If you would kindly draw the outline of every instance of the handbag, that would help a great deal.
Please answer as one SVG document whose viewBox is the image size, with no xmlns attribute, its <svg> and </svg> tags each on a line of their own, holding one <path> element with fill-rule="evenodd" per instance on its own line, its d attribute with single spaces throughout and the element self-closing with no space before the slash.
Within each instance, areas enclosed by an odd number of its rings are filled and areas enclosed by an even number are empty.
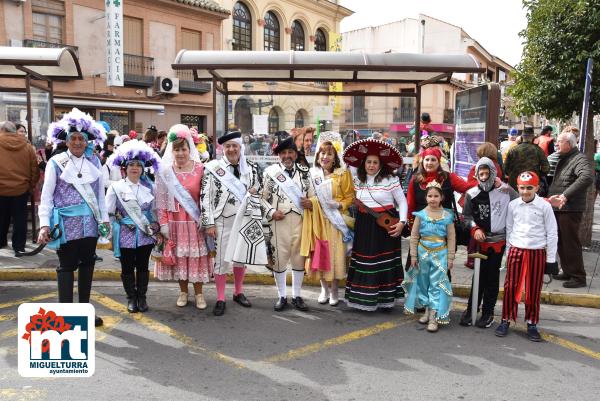
<svg viewBox="0 0 600 401">
<path fill-rule="evenodd" d="M 330 256 L 329 241 L 325 240 L 315 239 L 315 248 L 312 255 L 310 268 L 312 272 L 320 271 L 324 271 L 326 272 L 331 270 L 331 261 Z"/>
<path fill-rule="evenodd" d="M 453 210 L 455 215 L 455 219 L 454 221 L 457 245 L 468 246 L 470 239 L 470 230 L 467 228 L 463 218 L 458 213 L 457 209 L 456 202 L 453 195 L 452 200 Z"/>
<path fill-rule="evenodd" d="M 176 260 L 174 252 L 175 245 L 173 241 L 169 239 L 170 240 L 167 240 L 164 246 L 163 253 L 161 260 L 161 264 L 168 266 L 175 266 L 176 264 Z"/>
</svg>

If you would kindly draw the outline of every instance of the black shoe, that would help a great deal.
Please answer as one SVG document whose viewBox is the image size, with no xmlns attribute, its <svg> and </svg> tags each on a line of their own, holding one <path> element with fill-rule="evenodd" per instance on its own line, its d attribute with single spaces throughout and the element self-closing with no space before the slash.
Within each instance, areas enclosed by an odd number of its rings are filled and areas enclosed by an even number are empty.
<svg viewBox="0 0 600 401">
<path fill-rule="evenodd" d="M 146 299 L 146 295 L 148 287 L 149 277 L 149 271 L 138 271 L 136 274 L 136 286 L 137 302 L 137 306 L 140 312 L 147 312 L 149 308 Z"/>
<path fill-rule="evenodd" d="M 530 340 L 534 342 L 538 342 L 542 341 L 541 335 L 537 329 L 536 325 L 528 323 L 527 326 L 527 336 Z"/>
<path fill-rule="evenodd" d="M 136 297 L 129 297 L 128 300 L 127 309 L 129 313 L 135 313 L 139 312 L 138 301 Z"/>
<path fill-rule="evenodd" d="M 495 335 L 499 337 L 505 337 L 508 333 L 509 328 L 510 324 L 511 323 L 506 320 L 502 320 L 500 324 L 498 326 L 495 331 Z"/>
<path fill-rule="evenodd" d="M 286 297 L 280 297 L 274 306 L 274 310 L 278 312 L 283 311 L 287 306 L 288 302 Z"/>
<path fill-rule="evenodd" d="M 17 257 L 21 257 L 24 255 L 22 254 L 26 252 L 25 250 L 15 250 L 14 252 L 14 256 Z"/>
<path fill-rule="evenodd" d="M 94 254 L 94 261 L 97 262 L 102 262 L 103 260 L 104 259 L 96 254 Z"/>
<path fill-rule="evenodd" d="M 226 303 L 223 301 L 217 301 L 213 310 L 213 314 L 216 316 L 222 316 L 225 312 L 226 307 Z"/>
<path fill-rule="evenodd" d="M 466 309 L 461 316 L 459 323 L 459 325 L 466 327 L 472 326 L 471 310 Z"/>
<path fill-rule="evenodd" d="M 140 313 L 141 312 L 147 312 L 149 309 L 146 299 L 145 295 L 144 297 L 139 297 L 137 300 L 137 307 Z"/>
<path fill-rule="evenodd" d="M 566 281 L 570 279 L 570 276 L 566 274 L 564 272 L 559 274 L 553 275 L 552 276 L 553 280 Z"/>
<path fill-rule="evenodd" d="M 239 293 L 241 294 L 233 295 L 233 301 L 244 307 L 250 307 L 252 306 L 248 299 L 247 299 L 243 293 Z"/>
<path fill-rule="evenodd" d="M 95 327 L 99 327 L 103 325 L 103 321 L 102 318 L 98 317 L 99 316 L 95 316 Z"/>
<path fill-rule="evenodd" d="M 477 320 L 476 325 L 479 328 L 489 328 L 493 324 L 494 318 L 493 314 L 484 314 L 486 313 L 482 314 L 481 318 Z"/>
<path fill-rule="evenodd" d="M 301 311 L 308 311 L 309 309 L 301 297 L 296 297 L 292 299 L 292 306 L 293 304 L 295 308 Z"/>
<path fill-rule="evenodd" d="M 424 307 L 417 307 L 419 308 L 415 308 L 415 313 L 424 313 L 426 308 Z"/>
<path fill-rule="evenodd" d="M 587 286 L 586 282 L 574 279 L 570 279 L 570 280 L 563 283 L 563 287 L 566 288 L 582 288 Z"/>
</svg>

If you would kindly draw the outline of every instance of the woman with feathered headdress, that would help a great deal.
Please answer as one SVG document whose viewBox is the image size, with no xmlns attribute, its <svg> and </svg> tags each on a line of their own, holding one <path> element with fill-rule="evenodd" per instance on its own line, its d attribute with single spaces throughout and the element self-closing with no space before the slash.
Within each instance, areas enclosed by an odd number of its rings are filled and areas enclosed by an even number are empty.
<svg viewBox="0 0 600 401">
<path fill-rule="evenodd" d="M 130 313 L 141 312 L 146 312 L 148 308 L 146 297 L 149 279 L 149 272 L 148 268 L 150 256 L 155 242 L 154 236 L 160 231 L 154 211 L 154 203 L 153 185 L 144 173 L 146 167 L 153 167 L 155 171 L 158 169 L 159 159 L 154 150 L 143 141 L 131 140 L 119 147 L 114 154 L 112 163 L 124 172 L 125 178 L 112 183 L 108 189 L 106 196 L 106 202 L 113 229 L 113 254 L 121 260 L 121 277 L 128 301 L 127 308 Z"/>
</svg>

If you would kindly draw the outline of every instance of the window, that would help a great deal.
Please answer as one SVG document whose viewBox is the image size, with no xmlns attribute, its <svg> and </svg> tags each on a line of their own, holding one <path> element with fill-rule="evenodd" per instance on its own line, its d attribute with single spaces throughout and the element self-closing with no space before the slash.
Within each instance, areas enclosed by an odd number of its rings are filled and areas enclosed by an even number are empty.
<svg viewBox="0 0 600 401">
<path fill-rule="evenodd" d="M 143 22 L 141 19 L 124 16 L 123 19 L 123 31 L 124 41 L 123 50 L 125 54 L 141 56 L 143 55 Z"/>
<path fill-rule="evenodd" d="M 189 50 L 202 50 L 201 42 L 202 44 L 202 36 L 201 32 L 186 29 L 182 29 L 182 48 Z"/>
<path fill-rule="evenodd" d="M 265 23 L 264 28 L 264 50 L 269 51 L 276 51 L 280 50 L 280 27 L 279 22 L 277 18 L 273 12 L 267 12 L 264 18 Z"/>
<path fill-rule="evenodd" d="M 205 128 L 206 116 L 200 115 L 195 115 L 181 114 L 180 123 L 186 125 L 191 128 L 193 127 L 197 128 L 199 132 L 204 132 Z"/>
<path fill-rule="evenodd" d="M 276 109 L 272 107 L 269 113 L 268 122 L 269 132 L 270 134 L 274 134 L 275 132 L 279 131 L 279 115 Z"/>
<path fill-rule="evenodd" d="M 233 14 L 233 50 L 252 50 L 252 34 L 251 15 L 248 8 L 242 2 L 237 2 L 234 7 Z"/>
<path fill-rule="evenodd" d="M 60 44 L 64 44 L 63 32 L 65 13 L 64 1 L 50 0 L 32 0 L 32 19 L 33 39 L 39 41 Z"/>
<path fill-rule="evenodd" d="M 107 122 L 111 128 L 111 129 L 119 131 L 121 133 L 127 133 L 130 131 L 130 127 L 132 127 L 133 112 L 118 110 L 100 110 L 99 112 L 100 120 Z"/>
<path fill-rule="evenodd" d="M 315 50 L 318 51 L 327 51 L 327 47 L 326 38 L 324 31 L 321 29 L 317 29 L 315 37 Z"/>
<path fill-rule="evenodd" d="M 296 128 L 300 128 L 304 127 L 305 121 L 303 110 L 299 110 L 296 112 L 295 119 L 295 126 Z"/>
<path fill-rule="evenodd" d="M 291 42 L 291 46 L 292 50 L 299 51 L 305 51 L 305 37 L 304 30 L 302 26 L 298 20 L 296 20 L 292 23 Z"/>
</svg>

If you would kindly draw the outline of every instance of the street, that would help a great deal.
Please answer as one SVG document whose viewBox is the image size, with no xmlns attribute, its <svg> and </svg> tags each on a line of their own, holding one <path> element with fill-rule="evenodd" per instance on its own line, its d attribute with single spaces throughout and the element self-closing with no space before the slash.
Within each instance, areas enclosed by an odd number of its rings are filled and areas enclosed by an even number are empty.
<svg viewBox="0 0 600 401">
<path fill-rule="evenodd" d="M 458 325 L 459 315 L 465 307 L 464 300 L 455 299 L 452 323 L 435 334 L 426 333 L 413 316 L 404 315 L 399 306 L 391 313 L 367 313 L 350 310 L 343 306 L 334 307 L 317 305 L 315 288 L 304 289 L 303 294 L 311 309 L 307 314 L 291 309 L 276 314 L 272 308 L 275 292 L 272 286 L 248 286 L 246 293 L 254 305 L 247 310 L 229 300 L 225 317 L 215 318 L 211 311 L 215 293 L 212 285 L 205 288 L 209 309 L 200 311 L 190 304 L 182 309 L 174 306 L 178 291 L 176 284 L 152 283 L 148 298 L 151 310 L 145 314 L 130 314 L 125 311 L 123 290 L 119 282 L 95 282 L 92 302 L 106 323 L 97 333 L 95 375 L 88 379 L 22 379 L 17 372 L 16 336 L 16 311 L 21 302 L 54 302 L 56 294 L 54 282 L 14 282 L 0 284 L 0 399 L 5 400 L 115 400 L 136 399 L 159 400 L 447 400 L 511 400 L 526 399 L 563 400 L 596 400 L 600 391 L 600 317 L 596 309 L 542 305 L 540 326 L 546 341 L 539 343 L 528 342 L 521 324 L 505 338 L 496 338 L 491 329 L 465 328 Z"/>
</svg>

